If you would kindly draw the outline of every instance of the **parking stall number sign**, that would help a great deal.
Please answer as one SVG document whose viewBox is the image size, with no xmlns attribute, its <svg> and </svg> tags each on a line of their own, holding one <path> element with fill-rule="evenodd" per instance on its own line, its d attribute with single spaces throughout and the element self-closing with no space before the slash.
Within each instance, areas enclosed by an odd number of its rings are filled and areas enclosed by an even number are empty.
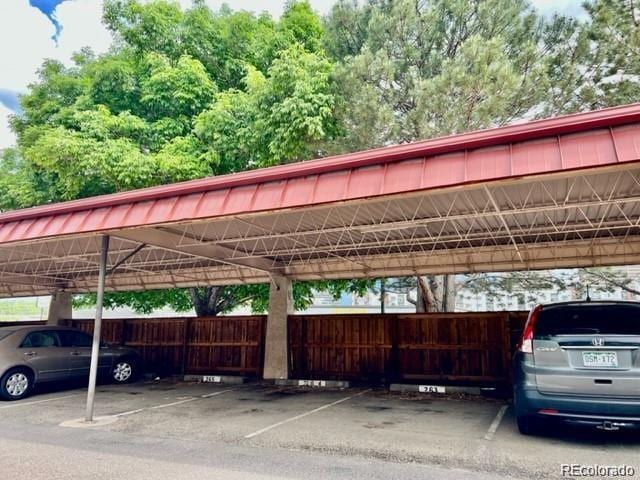
<svg viewBox="0 0 640 480">
<path fill-rule="evenodd" d="M 438 393 L 442 394 L 446 393 L 446 390 L 444 386 L 424 385 L 420 385 L 418 391 L 421 393 Z"/>
<path fill-rule="evenodd" d="M 298 385 L 298 386 L 317 387 L 325 387 L 326 385 L 326 381 L 320 380 L 299 380 Z"/>
</svg>

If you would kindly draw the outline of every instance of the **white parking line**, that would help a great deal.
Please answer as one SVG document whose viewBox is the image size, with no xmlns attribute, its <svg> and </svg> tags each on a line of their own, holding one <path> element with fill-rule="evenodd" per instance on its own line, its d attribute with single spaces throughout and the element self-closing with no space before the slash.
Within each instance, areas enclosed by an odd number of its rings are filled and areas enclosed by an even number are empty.
<svg viewBox="0 0 640 480">
<path fill-rule="evenodd" d="M 261 434 L 285 424 L 292 422 L 313 414 L 322 410 L 326 409 L 354 398 L 362 395 L 370 390 L 368 389 L 357 394 L 349 396 L 317 408 L 302 414 L 286 419 L 254 432 L 249 434 L 244 437 L 245 439 L 249 439 L 257 436 Z"/>
<path fill-rule="evenodd" d="M 140 408 L 140 409 L 133 410 L 124 412 L 117 414 L 112 415 L 113 417 L 117 417 L 126 416 L 141 412 L 147 409 L 143 408 Z"/>
<path fill-rule="evenodd" d="M 193 397 L 181 400 L 170 403 L 153 406 L 152 407 L 148 407 L 149 410 L 161 409 L 173 406 L 191 402 L 201 399 L 203 397 Z"/>
<path fill-rule="evenodd" d="M 78 393 L 74 394 L 57 397 L 41 400 L 28 402 L 14 403 L 8 405 L 4 405 L 0 406 L 0 409 L 5 409 L 18 407 L 38 404 L 69 398 L 79 396 L 84 394 L 82 393 Z"/>
<path fill-rule="evenodd" d="M 126 416 L 138 413 L 149 410 L 154 410 L 161 409 L 173 406 L 187 403 L 192 402 L 198 400 L 209 398 L 239 389 L 240 387 L 235 387 L 229 389 L 213 392 L 208 394 L 204 394 L 196 397 L 192 397 L 185 399 L 165 404 L 162 404 L 149 407 L 145 407 L 112 415 L 111 416 L 115 417 L 119 417 Z"/>
<path fill-rule="evenodd" d="M 491 441 L 497 430 L 508 408 L 508 405 L 503 405 L 499 410 L 496 415 L 485 436 L 484 437 L 485 440 Z"/>
</svg>

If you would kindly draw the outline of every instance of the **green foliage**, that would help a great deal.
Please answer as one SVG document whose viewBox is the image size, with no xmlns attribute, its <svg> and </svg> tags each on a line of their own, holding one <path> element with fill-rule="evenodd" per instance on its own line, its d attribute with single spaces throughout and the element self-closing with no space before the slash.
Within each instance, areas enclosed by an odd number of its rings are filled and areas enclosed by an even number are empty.
<svg viewBox="0 0 640 480">
<path fill-rule="evenodd" d="M 367 37 L 369 23 L 374 7 L 371 2 L 365 2 L 360 8 L 357 0 L 338 0 L 334 5 L 329 16 L 324 19 L 325 35 L 323 39 L 324 45 L 326 50 L 331 57 L 337 59 L 345 59 L 353 57 L 360 54 Z"/>
<path fill-rule="evenodd" d="M 87 94 L 90 104 L 103 105 L 111 112 L 115 114 L 122 112 L 132 112 L 138 114 L 142 114 L 142 108 L 140 104 L 140 79 L 138 75 L 136 62 L 125 52 L 115 55 L 105 56 L 84 66 L 88 76 L 91 79 Z"/>
<path fill-rule="evenodd" d="M 264 313 L 268 311 L 269 284 L 247 284 L 247 285 L 213 287 L 202 287 L 186 289 L 175 289 L 163 290 L 160 295 L 158 291 L 135 292 L 123 292 L 111 293 L 105 296 L 104 303 L 105 308 L 128 307 L 141 314 L 151 314 L 153 310 L 169 306 L 178 312 L 187 312 L 195 308 L 197 316 L 214 315 L 228 313 L 240 305 L 249 304 L 253 313 Z M 303 310 L 311 305 L 316 291 L 327 291 L 337 300 L 344 291 L 364 295 L 366 291 L 374 286 L 374 280 L 340 280 L 338 281 L 293 282 L 294 309 Z M 74 296 L 74 307 L 92 307 L 95 303 L 95 294 Z"/>
<path fill-rule="evenodd" d="M 299 310 L 303 310 L 307 308 L 312 304 L 314 297 L 314 292 L 321 291 L 325 291 L 331 294 L 335 300 L 339 299 L 343 292 L 355 293 L 360 295 L 364 295 L 368 289 L 372 288 L 375 284 L 375 280 L 364 279 L 362 280 L 348 280 L 326 281 L 302 282 L 293 282 L 294 309 Z M 252 311 L 258 313 L 265 313 L 268 309 L 268 301 L 269 285 L 265 284 L 249 286 L 248 287 L 254 295 L 250 302 Z"/>
<path fill-rule="evenodd" d="M 150 76 L 142 82 L 142 91 L 141 102 L 147 109 L 150 118 L 176 117 L 185 116 L 190 117 L 197 114 L 206 108 L 211 102 L 216 91 L 216 86 L 200 62 L 188 56 L 181 56 L 174 68 L 167 58 L 157 55 L 148 55 L 144 61 L 149 64 Z"/>
<path fill-rule="evenodd" d="M 465 0 L 437 0 L 420 3 L 409 0 L 390 2 L 369 2 L 362 6 L 343 0 L 336 4 L 326 22 L 326 28 L 331 36 L 325 40 L 329 50 L 341 63 L 336 72 L 342 96 L 340 118 L 347 131 L 347 140 L 336 149 L 360 149 L 503 124 L 526 115 L 543 99 L 547 84 L 546 61 L 540 50 L 542 23 L 525 1 L 495 0 L 472 2 Z"/>
<path fill-rule="evenodd" d="M 74 56 L 75 65 L 67 68 L 55 61 L 44 62 L 37 81 L 21 99 L 23 113 L 12 120 L 18 139 L 17 148 L 5 151 L 0 160 L 0 209 L 11 209 L 217 175 L 318 156 L 317 142 L 329 140 L 337 133 L 332 65 L 322 50 L 322 24 L 307 2 L 289 2 L 280 21 L 246 12 L 233 12 L 226 6 L 215 12 L 199 0 L 184 12 L 177 3 L 165 1 L 106 0 L 103 19 L 115 38 L 114 46 L 107 54 L 96 56 L 87 48 Z M 107 295 L 106 306 L 127 305 L 146 313 L 165 304 L 181 311 L 195 305 L 199 314 L 223 313 L 242 303 L 253 302 L 256 308 L 269 296 L 265 286 L 238 286 Z M 296 301 L 299 306 L 309 304 L 312 286 L 296 286 Z M 91 295 L 77 301 L 93 302 Z"/>
<path fill-rule="evenodd" d="M 111 309 L 127 306 L 136 312 L 142 314 L 151 314 L 153 310 L 162 308 L 168 305 L 177 312 L 185 312 L 190 311 L 193 307 L 192 301 L 185 289 L 168 289 L 160 292 L 156 291 L 130 292 L 116 292 L 105 295 L 104 302 L 104 308 Z M 74 308 L 93 307 L 96 301 L 95 294 L 74 296 L 73 303 Z"/>
<path fill-rule="evenodd" d="M 333 88 L 330 77 L 332 68 L 330 62 L 322 55 L 306 51 L 298 44 L 280 52 L 265 75 L 253 67 L 248 67 L 243 81 L 245 90 L 229 90 L 218 95 L 213 105 L 195 119 L 195 133 L 204 144 L 219 157 L 219 166 L 229 172 L 241 170 L 248 167 L 273 165 L 308 158 L 318 153 L 312 148 L 318 142 L 336 136 L 338 130 L 335 122 Z"/>
<path fill-rule="evenodd" d="M 476 35 L 468 38 L 460 47 L 456 56 L 444 62 L 439 74 L 431 78 L 418 81 L 416 87 L 415 108 L 406 114 L 413 135 L 419 138 L 446 133 L 457 133 L 498 124 L 504 124 L 519 118 L 540 101 L 545 87 L 545 66 L 542 61 L 528 68 L 527 72 L 522 72 L 517 62 L 511 61 L 505 52 L 506 46 L 498 36 L 488 40 Z M 534 63 L 537 52 L 532 44 L 524 44 L 520 53 L 528 58 L 522 61 Z"/>
<path fill-rule="evenodd" d="M 502 298 L 506 294 L 525 296 L 522 303 L 536 301 L 538 293 L 542 290 L 553 290 L 557 291 L 567 289 L 575 283 L 575 271 L 565 270 L 567 271 L 557 271 L 552 274 L 548 272 L 529 271 L 488 274 L 473 274 L 464 276 L 458 287 L 464 287 L 473 293 L 482 293 L 490 300 Z"/>
<path fill-rule="evenodd" d="M 38 72 L 40 78 L 37 83 L 30 85 L 29 92 L 20 98 L 21 105 L 23 112 L 20 116 L 14 116 L 11 125 L 18 135 L 19 145 L 29 137 L 25 129 L 32 125 L 44 125 L 55 124 L 56 117 L 63 108 L 72 106 L 87 88 L 87 79 L 82 77 L 78 68 L 66 68 L 60 62 L 52 60 L 45 60 Z"/>
<path fill-rule="evenodd" d="M 323 26 L 321 20 L 313 11 L 308 1 L 293 1 L 289 0 L 286 5 L 280 21 L 278 25 L 278 32 L 280 37 L 277 42 L 281 45 L 299 44 L 306 50 L 310 52 L 317 52 L 322 50 Z"/>
<path fill-rule="evenodd" d="M 327 148 L 336 152 L 358 150 L 505 124 L 517 120 L 640 101 L 640 13 L 634 3 L 624 0 L 595 0 L 585 5 L 590 18 L 585 22 L 560 15 L 547 19 L 538 16 L 526 0 L 434 0 L 420 3 L 410 0 L 357 2 L 352 0 L 338 0 L 325 22 L 327 52 L 339 63 L 335 69 L 340 95 L 337 99 L 339 123 L 346 135 Z M 525 272 L 506 276 L 476 275 L 467 278 L 471 285 L 489 295 L 522 287 L 547 288 L 550 280 L 543 274 Z M 434 282 L 413 282 L 425 290 Z M 433 292 L 421 291 L 423 297 L 434 296 Z"/>
<path fill-rule="evenodd" d="M 269 69 L 267 81 L 254 90 L 258 98 L 257 107 L 256 130 L 262 132 L 268 148 L 265 154 L 265 164 L 271 164 L 304 159 L 314 155 L 309 146 L 320 140 L 331 138 L 336 134 L 336 128 L 333 109 L 334 101 L 330 79 L 332 68 L 330 62 L 321 55 L 307 52 L 299 44 L 282 51 Z"/>
<path fill-rule="evenodd" d="M 46 315 L 46 312 L 42 306 L 40 306 L 37 298 L 33 299 L 6 299 L 0 300 L 0 326 L 2 321 L 22 321 L 28 319 L 39 319 Z"/>
<path fill-rule="evenodd" d="M 247 167 L 247 162 L 255 153 L 256 144 L 254 126 L 256 113 L 254 100 L 250 94 L 239 90 L 228 90 L 217 95 L 214 103 L 209 109 L 201 113 L 194 121 L 194 130 L 195 134 L 209 152 L 216 155 L 219 170 L 230 173 L 240 171 Z M 262 78 L 261 74 L 255 73 Z"/>
<path fill-rule="evenodd" d="M 25 162 L 17 149 L 9 148 L 0 153 L 0 211 L 16 209 L 31 205 L 34 201 L 38 203 L 43 203 L 50 194 L 47 190 L 50 188 L 50 184 L 44 176 L 40 176 L 29 163 Z"/>
<path fill-rule="evenodd" d="M 546 19 L 538 15 L 526 0 L 338 1 L 323 22 L 306 1 L 289 1 L 280 20 L 223 7 L 215 12 L 200 0 L 184 11 L 175 1 L 105 0 L 103 18 L 115 41 L 109 53 L 98 55 L 85 48 L 73 56 L 75 64 L 69 67 L 49 59 L 42 64 L 38 79 L 21 98 L 22 112 L 10 121 L 18 137 L 17 147 L 0 153 L 0 209 L 4 210 L 234 172 L 321 156 L 329 152 L 351 151 L 503 124 L 518 119 L 640 101 L 640 34 L 635 3 L 624 0 L 594 0 L 586 4 L 587 21 L 561 16 Z M 199 312 L 226 312 L 236 304 L 251 303 L 256 310 L 264 310 L 268 289 L 264 285 L 110 295 L 108 305 L 130 305 L 142 312 L 168 303 L 178 310 L 195 304 Z M 372 282 L 321 282 L 295 285 L 296 306 L 308 305 L 313 289 L 330 291 L 335 295 L 372 286 Z M 496 283 L 488 277 L 474 282 L 489 293 Z"/>
<path fill-rule="evenodd" d="M 178 3 L 173 1 L 157 0 L 145 4 L 136 0 L 106 0 L 104 6 L 103 19 L 107 27 L 127 46 L 131 48 L 137 53 L 153 51 L 175 59 L 181 52 L 180 42 L 182 22 L 184 15 Z"/>
<path fill-rule="evenodd" d="M 634 1 L 625 0 L 596 0 L 585 3 L 584 7 L 590 18 L 583 24 L 567 21 L 572 25 L 564 28 L 565 45 L 562 57 L 557 58 L 554 80 L 558 80 L 562 86 L 558 91 L 558 101 L 548 111 L 553 113 L 560 112 L 587 110 L 640 101 L 640 11 Z"/>
</svg>

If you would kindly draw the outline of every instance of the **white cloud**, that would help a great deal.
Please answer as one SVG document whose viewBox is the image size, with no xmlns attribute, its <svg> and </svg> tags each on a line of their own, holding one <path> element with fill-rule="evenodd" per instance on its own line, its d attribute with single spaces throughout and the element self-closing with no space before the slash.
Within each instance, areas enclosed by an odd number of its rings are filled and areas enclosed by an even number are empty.
<svg viewBox="0 0 640 480">
<path fill-rule="evenodd" d="M 37 71 L 45 58 L 55 58 L 69 65 L 71 55 L 84 46 L 89 46 L 97 53 L 105 52 L 109 48 L 111 37 L 101 21 L 103 0 L 69 0 L 59 4 L 54 14 L 62 27 L 57 46 L 52 38 L 55 32 L 55 27 L 47 17 L 35 8 L 30 6 L 28 0 L 0 0 L 0 88 L 23 93 L 29 84 L 37 79 Z M 232 2 L 226 1 L 235 10 L 246 10 L 256 12 L 266 11 L 276 18 L 281 15 L 285 4 L 285 0 L 236 0 Z M 545 14 L 555 12 L 576 14 L 580 12 L 580 0 L 532 0 L 533 5 Z M 11 112 L 0 104 L 0 148 L 12 144 L 14 140 L 13 134 L 8 130 L 7 115 Z M 328 13 L 335 0 L 311 0 L 312 7 L 321 15 Z M 218 9 L 226 0 L 206 0 L 210 7 Z M 191 5 L 191 0 L 178 0 L 185 9 Z"/>
<path fill-rule="evenodd" d="M 13 133 L 9 128 L 9 116 L 12 112 L 7 108 L 4 105 L 0 104 L 0 150 L 11 146 L 15 144 L 15 137 Z"/>
<path fill-rule="evenodd" d="M 84 46 L 90 46 L 97 54 L 107 50 L 111 42 L 111 38 L 107 30 L 101 23 L 102 1 L 92 0 L 74 0 L 63 2 L 55 11 L 56 17 L 62 26 L 62 31 L 56 44 L 52 37 L 55 32 L 55 27 L 47 17 L 35 8 L 30 6 L 28 0 L 0 0 L 0 77 L 0 88 L 18 92 L 25 92 L 28 86 L 37 79 L 37 71 L 46 58 L 58 59 L 68 66 L 71 62 L 71 55 Z M 10 111 L 2 106 L 0 113 L 0 148 L 5 147 L 14 142 L 14 136 L 8 130 L 8 115 Z"/>
<path fill-rule="evenodd" d="M 582 16 L 586 14 L 586 13 L 582 7 L 582 0 L 531 0 L 531 2 L 535 8 L 539 10 L 542 14 L 549 15 L 556 13 L 567 15 Z"/>
<path fill-rule="evenodd" d="M 67 63 L 73 54 L 85 46 L 90 46 L 97 55 L 107 51 L 111 43 L 111 35 L 102 23 L 102 1 L 90 0 L 73 0 L 61 3 L 56 10 L 56 16 L 63 29 L 58 41 L 58 46 L 56 50 L 56 58 Z"/>
<path fill-rule="evenodd" d="M 0 67 L 2 71 L 0 78 L 0 87 L 15 91 L 21 91 L 36 78 L 35 74 L 43 59 L 55 55 L 55 43 L 51 38 L 55 31 L 55 27 L 41 12 L 30 6 L 26 0 L 2 0 L 0 4 Z"/>
</svg>

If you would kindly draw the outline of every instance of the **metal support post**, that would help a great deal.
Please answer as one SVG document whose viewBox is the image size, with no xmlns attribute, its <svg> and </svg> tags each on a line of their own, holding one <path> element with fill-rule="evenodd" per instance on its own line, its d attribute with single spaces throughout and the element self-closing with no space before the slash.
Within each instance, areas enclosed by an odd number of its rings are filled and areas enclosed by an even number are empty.
<svg viewBox="0 0 640 480">
<path fill-rule="evenodd" d="M 107 263 L 109 247 L 109 236 L 105 235 L 102 239 L 101 255 L 100 259 L 98 289 L 96 303 L 96 311 L 94 327 L 89 380 L 87 398 L 85 422 L 93 422 L 95 392 L 97 377 L 98 364 L 101 335 L 101 329 L 105 281 L 107 270 Z"/>
</svg>

